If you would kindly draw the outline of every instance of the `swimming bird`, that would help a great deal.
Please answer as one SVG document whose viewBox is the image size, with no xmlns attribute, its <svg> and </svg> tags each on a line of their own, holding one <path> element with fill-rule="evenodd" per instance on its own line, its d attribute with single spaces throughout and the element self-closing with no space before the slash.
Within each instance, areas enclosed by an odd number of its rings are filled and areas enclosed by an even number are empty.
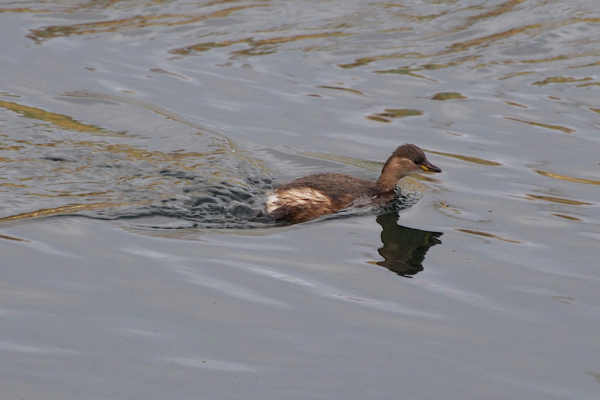
<svg viewBox="0 0 600 400">
<path fill-rule="evenodd" d="M 295 223 L 302 222 L 343 209 L 359 202 L 378 204 L 385 203 L 392 200 L 396 195 L 396 186 L 399 180 L 408 175 L 424 171 L 439 173 L 443 171 L 429 162 L 422 149 L 412 144 L 405 144 L 398 147 L 388 159 L 384 165 L 380 176 L 376 182 L 338 173 L 319 173 L 300 178 L 278 187 L 268 198 L 266 204 L 267 217 L 277 220 Z"/>
</svg>

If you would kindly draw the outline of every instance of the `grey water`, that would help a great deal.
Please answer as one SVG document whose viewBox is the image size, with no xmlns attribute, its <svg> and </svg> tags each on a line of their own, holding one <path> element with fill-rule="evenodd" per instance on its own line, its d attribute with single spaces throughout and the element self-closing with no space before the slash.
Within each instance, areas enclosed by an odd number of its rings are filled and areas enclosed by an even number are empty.
<svg viewBox="0 0 600 400">
<path fill-rule="evenodd" d="M 0 1 L 0 393 L 7 399 L 600 399 L 600 8 L 592 1 L 545 0 L 275 1 L 186 1 L 182 0 L 78 1 Z M 416 143 L 444 173 L 403 179 L 399 200 L 386 208 L 353 210 L 291 226 L 261 218 L 267 194 L 279 184 L 314 172 L 339 172 L 374 180 L 396 145 Z"/>
</svg>

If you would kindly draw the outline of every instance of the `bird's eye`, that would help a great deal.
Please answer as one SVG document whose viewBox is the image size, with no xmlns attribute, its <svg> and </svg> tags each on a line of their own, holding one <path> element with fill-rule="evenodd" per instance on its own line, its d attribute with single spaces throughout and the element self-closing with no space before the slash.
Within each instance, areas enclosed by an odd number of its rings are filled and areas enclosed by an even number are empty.
<svg viewBox="0 0 600 400">
<path fill-rule="evenodd" d="M 422 165 L 423 163 L 424 162 L 420 159 L 416 159 L 418 160 L 415 160 L 415 164 L 418 165 Z"/>
</svg>

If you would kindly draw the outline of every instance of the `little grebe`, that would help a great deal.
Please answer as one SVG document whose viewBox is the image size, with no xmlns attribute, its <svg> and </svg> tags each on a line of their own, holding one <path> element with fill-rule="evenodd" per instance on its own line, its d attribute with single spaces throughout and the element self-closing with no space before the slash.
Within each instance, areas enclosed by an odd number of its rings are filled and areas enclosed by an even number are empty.
<svg viewBox="0 0 600 400">
<path fill-rule="evenodd" d="M 369 199 L 373 203 L 383 203 L 391 200 L 396 196 L 395 189 L 398 181 L 408 175 L 423 171 L 442 172 L 442 170 L 429 162 L 421 149 L 414 144 L 405 144 L 398 147 L 386 162 L 379 179 L 375 182 L 337 173 L 319 173 L 300 178 L 276 188 L 268 198 L 266 206 L 267 216 L 273 219 L 295 223 L 305 221 L 323 215 L 332 213 L 351 205 L 360 199 Z"/>
</svg>

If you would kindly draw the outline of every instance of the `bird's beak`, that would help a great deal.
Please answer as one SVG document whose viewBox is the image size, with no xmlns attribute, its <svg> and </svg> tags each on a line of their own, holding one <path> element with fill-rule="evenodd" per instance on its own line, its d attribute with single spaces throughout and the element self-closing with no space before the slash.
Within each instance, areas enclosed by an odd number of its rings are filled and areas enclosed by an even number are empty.
<svg viewBox="0 0 600 400">
<path fill-rule="evenodd" d="M 420 165 L 421 168 L 425 171 L 439 173 L 443 172 L 442 171 L 441 169 L 428 162 L 425 163 Z"/>
</svg>

